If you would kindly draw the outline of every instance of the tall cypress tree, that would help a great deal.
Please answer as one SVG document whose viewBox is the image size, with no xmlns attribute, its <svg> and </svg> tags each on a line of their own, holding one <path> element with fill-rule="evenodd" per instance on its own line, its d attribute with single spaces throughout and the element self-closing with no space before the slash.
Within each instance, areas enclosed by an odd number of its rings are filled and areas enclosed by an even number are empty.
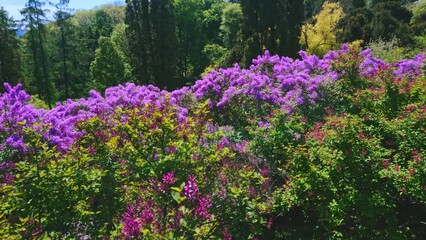
<svg viewBox="0 0 426 240">
<path fill-rule="evenodd" d="M 70 26 L 69 20 L 71 16 L 70 11 L 68 8 L 69 0 L 62 0 L 56 5 L 57 11 L 55 14 L 56 23 L 59 28 L 60 32 L 60 37 L 59 46 L 61 58 L 62 68 L 62 74 L 61 80 L 62 78 L 61 84 L 64 88 L 65 92 L 65 98 L 69 98 L 69 94 L 70 82 L 68 66 L 69 65 L 68 60 L 69 46 L 68 42 L 69 34 L 69 24 Z"/>
<path fill-rule="evenodd" d="M 240 0 L 241 4 L 244 22 L 243 31 L 243 40 L 246 44 L 244 54 L 244 61 L 247 66 L 250 63 L 251 59 L 262 53 L 262 51 L 268 49 L 273 53 L 282 55 L 295 56 L 299 49 L 297 38 L 300 34 L 301 25 L 304 18 L 304 5 L 302 1 L 292 0 L 285 1 L 269 0 Z"/>
<path fill-rule="evenodd" d="M 286 29 L 281 29 L 282 32 L 281 37 L 284 37 L 283 42 L 279 44 L 278 53 L 288 56 L 295 57 L 300 49 L 299 38 L 302 24 L 305 19 L 304 11 L 305 13 L 305 7 L 303 1 L 299 0 L 287 0 L 286 11 L 288 24 Z M 282 41 L 282 39 L 279 40 Z"/>
<path fill-rule="evenodd" d="M 177 86 L 176 80 L 176 46 L 177 42 L 175 28 L 175 22 L 172 0 L 157 0 L 155 1 L 151 1 L 151 9 L 152 37 L 153 49 L 151 53 L 153 57 L 152 66 L 154 83 L 160 87 L 164 88 L 165 87 L 173 89 Z"/>
<path fill-rule="evenodd" d="M 18 47 L 18 41 L 16 38 L 16 31 L 12 28 L 15 27 L 15 22 L 9 18 L 7 13 L 2 6 L 0 9 L 0 84 L 0 91 L 3 92 L 3 83 L 7 82 L 11 84 L 16 84 L 19 80 L 19 55 L 17 51 Z"/>
<path fill-rule="evenodd" d="M 172 88 L 176 87 L 176 56 L 175 47 L 176 41 L 173 5 L 171 0 L 127 0 L 126 15 L 126 22 L 128 25 L 127 31 L 132 57 L 133 71 L 136 78 L 142 84 L 152 83 L 163 88 Z"/>
<path fill-rule="evenodd" d="M 30 40 L 29 41 L 29 47 L 31 51 L 33 60 L 33 79 L 32 84 L 36 87 L 38 95 L 44 99 L 47 103 L 50 108 L 52 107 L 51 85 L 49 82 L 48 69 L 48 65 L 46 53 L 45 48 L 45 27 L 44 22 L 46 18 L 44 10 L 42 8 L 44 5 L 46 3 L 38 0 L 28 0 L 27 4 L 26 4 L 24 9 L 21 10 L 21 14 L 25 17 L 22 21 L 26 26 L 29 30 L 28 32 Z"/>
</svg>

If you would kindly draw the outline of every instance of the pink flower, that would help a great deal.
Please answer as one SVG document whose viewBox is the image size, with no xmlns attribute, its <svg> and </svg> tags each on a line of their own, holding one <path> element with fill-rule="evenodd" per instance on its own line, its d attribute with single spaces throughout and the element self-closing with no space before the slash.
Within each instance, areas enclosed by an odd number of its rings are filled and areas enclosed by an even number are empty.
<svg viewBox="0 0 426 240">
<path fill-rule="evenodd" d="M 219 142 L 217 145 L 218 146 L 218 150 L 221 150 L 225 147 L 229 146 L 230 142 L 229 141 L 226 137 L 223 137 Z"/>
<path fill-rule="evenodd" d="M 223 233 L 223 240 L 232 240 L 232 238 L 228 231 L 226 230 L 224 230 Z"/>
<path fill-rule="evenodd" d="M 171 154 L 175 153 L 177 149 L 176 146 L 168 146 L 167 148 L 166 146 L 166 151 L 170 154 Z"/>
<path fill-rule="evenodd" d="M 394 166 L 394 170 L 398 172 L 399 171 L 399 167 L 400 166 L 396 165 Z"/>
<path fill-rule="evenodd" d="M 367 150 L 364 148 L 363 147 L 361 154 L 365 157 L 367 154 Z"/>
<path fill-rule="evenodd" d="M 269 230 L 272 226 L 273 221 L 272 217 L 270 217 L 267 222 L 266 225 L 266 226 Z"/>
<path fill-rule="evenodd" d="M 190 175 L 189 174 L 187 183 L 184 188 L 183 195 L 187 198 L 191 200 L 195 200 L 198 194 L 198 186 L 197 186 L 195 177 L 192 175 Z"/>
<path fill-rule="evenodd" d="M 15 177 L 14 175 L 9 173 L 5 173 L 3 177 L 3 178 L 2 182 L 6 184 L 7 185 L 12 185 L 13 181 L 14 181 Z"/>
<path fill-rule="evenodd" d="M 390 160 L 387 160 L 383 162 L 383 166 L 384 168 L 388 168 L 390 164 L 389 161 Z"/>
<path fill-rule="evenodd" d="M 261 170 L 261 173 L 262 177 L 267 177 L 268 175 L 268 169 L 265 165 Z"/>
<path fill-rule="evenodd" d="M 198 200 L 198 206 L 196 207 L 195 212 L 198 218 L 203 221 L 211 218 L 211 216 L 208 212 L 208 210 L 211 206 L 211 199 L 208 197 L 200 197 Z"/>
<path fill-rule="evenodd" d="M 133 204 L 128 206 L 128 208 L 121 220 L 121 222 L 123 225 L 122 233 L 125 239 L 128 239 L 139 234 L 142 223 L 138 220 L 140 219 L 134 217 L 135 206 Z"/>
<path fill-rule="evenodd" d="M 162 180 L 164 184 L 171 185 L 175 183 L 177 179 L 176 178 L 174 175 L 174 172 L 171 172 L 164 174 Z"/>
</svg>

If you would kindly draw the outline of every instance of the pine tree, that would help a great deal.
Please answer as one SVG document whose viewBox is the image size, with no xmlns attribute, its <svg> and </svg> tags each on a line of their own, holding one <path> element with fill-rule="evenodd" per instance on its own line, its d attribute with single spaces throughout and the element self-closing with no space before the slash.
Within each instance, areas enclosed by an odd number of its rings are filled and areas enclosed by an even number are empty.
<svg viewBox="0 0 426 240">
<path fill-rule="evenodd" d="M 44 10 L 41 8 L 44 6 L 45 2 L 37 0 L 28 0 L 27 4 L 26 4 L 24 9 L 21 10 L 21 14 L 25 17 L 22 21 L 26 27 L 30 30 L 28 31 L 29 37 L 29 43 L 27 47 L 29 47 L 31 51 L 33 60 L 32 64 L 33 66 L 32 73 L 33 71 L 33 79 L 32 83 L 35 87 L 37 92 L 42 99 L 46 101 L 50 109 L 52 106 L 52 98 L 51 91 L 52 93 L 51 85 L 49 81 L 48 64 L 48 59 L 46 54 L 45 43 L 45 27 L 44 22 L 46 18 Z"/>
<path fill-rule="evenodd" d="M 244 22 L 243 27 L 243 41 L 246 43 L 244 53 L 245 64 L 248 65 L 252 59 L 267 49 L 273 53 L 282 55 L 295 56 L 299 49 L 298 42 L 293 40 L 298 38 L 302 22 L 304 18 L 304 6 L 303 2 L 294 0 L 285 1 L 267 0 L 241 0 L 241 4 Z"/>
<path fill-rule="evenodd" d="M 395 0 L 390 0 L 388 1 L 381 1 L 375 5 L 372 11 L 373 12 L 372 27 L 372 35 L 373 39 L 377 39 L 390 40 L 394 37 L 400 38 L 402 45 L 409 45 L 412 41 L 412 31 L 409 25 L 410 21 L 412 17 L 412 13 L 401 4 L 401 1 Z"/>
<path fill-rule="evenodd" d="M 178 85 L 176 77 L 177 71 L 176 72 L 177 55 L 176 48 L 177 42 L 175 30 L 175 20 L 172 0 L 157 0 L 155 1 L 151 1 L 151 14 L 150 14 L 152 26 L 152 41 L 153 49 L 151 53 L 153 58 L 152 64 L 154 84 L 162 88 L 168 88 L 173 89 L 177 87 Z"/>
<path fill-rule="evenodd" d="M 3 92 L 3 83 L 7 82 L 14 85 L 18 82 L 20 78 L 19 73 L 19 55 L 17 51 L 18 47 L 18 41 L 16 38 L 16 32 L 13 28 L 15 27 L 15 22 L 9 18 L 7 13 L 2 6 L 0 9 L 0 85 L 0 91 Z"/>
<path fill-rule="evenodd" d="M 69 45 L 67 41 L 69 37 L 69 24 L 70 26 L 69 20 L 71 16 L 70 11 L 67 7 L 69 3 L 69 0 L 62 0 L 56 5 L 57 11 L 55 14 L 56 23 L 59 28 L 60 32 L 60 40 L 59 44 L 62 66 L 62 77 L 61 85 L 63 85 L 65 92 L 65 98 L 68 99 L 70 95 L 69 93 L 70 83 L 68 67 L 68 59 Z"/>
<path fill-rule="evenodd" d="M 128 26 L 129 45 L 131 50 L 134 74 L 139 83 L 145 84 L 152 83 L 162 88 L 172 88 L 176 87 L 176 52 L 175 48 L 176 44 L 175 24 L 174 17 L 173 5 L 171 0 L 127 0 L 126 15 L 126 23 Z"/>
<path fill-rule="evenodd" d="M 177 53 L 177 63 L 176 68 L 180 86 L 186 83 L 195 81 L 199 76 L 207 65 L 207 61 L 205 56 L 202 52 L 204 47 L 207 43 L 207 39 L 206 32 L 203 31 L 203 9 L 204 5 L 202 1 L 194 0 L 177 0 L 174 2 L 174 6 L 176 25 L 177 41 L 176 45 Z"/>
<path fill-rule="evenodd" d="M 350 9 L 347 15 L 343 18 L 339 24 L 343 30 L 338 37 L 341 42 L 350 42 L 358 40 L 362 40 L 364 44 L 369 42 L 372 37 L 372 29 L 371 22 L 373 17 L 373 13 L 370 9 L 366 7 L 366 5 L 363 0 L 353 1 L 353 5 Z"/>
</svg>

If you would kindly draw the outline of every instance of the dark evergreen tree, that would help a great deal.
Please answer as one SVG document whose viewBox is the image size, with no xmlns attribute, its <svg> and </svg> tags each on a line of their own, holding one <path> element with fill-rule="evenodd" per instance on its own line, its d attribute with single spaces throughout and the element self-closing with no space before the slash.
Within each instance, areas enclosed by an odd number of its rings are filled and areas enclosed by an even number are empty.
<svg viewBox="0 0 426 240">
<path fill-rule="evenodd" d="M 4 91 L 3 83 L 7 82 L 14 85 L 18 82 L 20 78 L 19 69 L 19 55 L 17 50 L 18 48 L 18 41 L 16 37 L 15 23 L 12 19 L 8 17 L 8 13 L 7 13 L 2 6 L 0 9 L 0 85 L 0 92 Z"/>
<path fill-rule="evenodd" d="M 372 35 L 373 39 L 378 39 L 389 40 L 394 37 L 398 37 L 403 45 L 411 44 L 412 40 L 412 31 L 409 24 L 412 16 L 412 13 L 401 4 L 401 2 L 396 0 L 394 1 L 388 0 L 390 1 L 384 1 L 376 4 L 372 10 L 373 14 L 372 25 Z"/>
<path fill-rule="evenodd" d="M 363 40 L 363 43 L 368 43 L 372 37 L 372 30 L 371 23 L 373 16 L 373 14 L 369 8 L 368 8 L 363 0 L 354 0 L 352 6 L 349 11 L 339 24 L 342 31 L 338 36 L 340 42 L 351 42 L 357 40 Z"/>
<path fill-rule="evenodd" d="M 24 17 L 22 21 L 28 30 L 29 39 L 27 47 L 31 50 L 32 58 L 32 76 L 31 83 L 35 88 L 38 95 L 44 100 L 45 100 L 50 108 L 52 107 L 52 87 L 49 81 L 48 62 L 48 58 L 46 54 L 45 43 L 46 43 L 45 34 L 45 23 L 46 17 L 43 8 L 45 2 L 37 0 L 28 0 L 28 1 L 21 13 Z"/>
<path fill-rule="evenodd" d="M 126 11 L 126 16 L 125 21 L 128 26 L 127 31 L 128 38 L 130 51 L 131 55 L 131 62 L 134 76 L 140 84 L 147 84 L 151 82 L 151 78 L 150 77 L 151 73 L 149 64 L 151 59 L 149 55 L 152 43 L 151 40 L 149 14 L 149 0 L 127 0 Z"/>
<path fill-rule="evenodd" d="M 384 3 L 388 3 L 392 2 L 396 3 L 400 6 L 402 6 L 406 5 L 410 3 L 416 2 L 418 0 L 368 0 L 370 6 L 373 7 L 377 5 L 377 4 Z"/>
<path fill-rule="evenodd" d="M 128 28 L 129 45 L 132 53 L 132 62 L 135 76 L 140 84 L 152 83 L 162 88 L 174 88 L 177 86 L 176 79 L 176 44 L 175 23 L 173 9 L 173 5 L 171 0 L 155 0 L 151 1 L 145 0 L 127 0 L 126 15 L 126 21 Z"/>
<path fill-rule="evenodd" d="M 179 81 L 179 85 L 182 85 L 186 83 L 193 82 L 198 78 L 207 65 L 207 61 L 205 56 L 202 52 L 207 42 L 206 32 L 203 31 L 203 8 L 204 6 L 202 1 L 194 0 L 177 0 L 174 2 L 176 25 L 177 41 L 176 45 L 177 53 L 177 68 Z"/>
<path fill-rule="evenodd" d="M 287 9 L 288 29 L 281 29 L 283 35 L 287 37 L 285 37 L 279 41 L 284 40 L 283 44 L 279 44 L 280 48 L 278 53 L 288 56 L 295 57 L 297 53 L 300 49 L 299 38 L 302 24 L 305 19 L 304 14 L 304 6 L 303 1 L 297 0 L 288 0 L 286 8 Z"/>
<path fill-rule="evenodd" d="M 325 0 L 304 0 L 305 8 L 305 19 L 309 19 L 311 18 L 320 11 L 321 7 L 324 3 Z"/>
<path fill-rule="evenodd" d="M 60 52 L 61 66 L 61 80 L 58 85 L 58 89 L 64 89 L 65 97 L 67 100 L 70 96 L 69 89 L 70 88 L 69 65 L 69 58 L 68 56 L 71 51 L 68 41 L 71 35 L 70 30 L 70 25 L 69 20 L 71 16 L 70 9 L 68 9 L 69 0 L 62 0 L 56 5 L 57 11 L 55 14 L 56 23 L 59 28 L 60 32 L 60 36 L 58 44 Z"/>
<path fill-rule="evenodd" d="M 367 7 L 366 2 L 365 0 L 352 0 L 352 7 L 356 9 L 360 8 L 364 8 Z"/>
<path fill-rule="evenodd" d="M 175 21 L 173 6 L 173 0 L 157 0 L 155 1 L 151 1 L 151 14 L 150 14 L 152 26 L 152 42 L 153 48 L 151 53 L 152 55 L 153 82 L 159 87 L 173 89 L 178 86 L 176 75 L 177 73 L 176 69 L 177 57 L 176 45 L 177 45 Z"/>
<path fill-rule="evenodd" d="M 243 30 L 243 41 L 246 43 L 244 53 L 244 61 L 247 66 L 252 59 L 267 49 L 273 53 L 282 55 L 295 56 L 299 50 L 298 41 L 295 41 L 300 34 L 300 30 L 304 17 L 304 7 L 303 2 L 294 0 L 285 1 L 267 0 L 241 0 L 244 21 Z"/>
</svg>

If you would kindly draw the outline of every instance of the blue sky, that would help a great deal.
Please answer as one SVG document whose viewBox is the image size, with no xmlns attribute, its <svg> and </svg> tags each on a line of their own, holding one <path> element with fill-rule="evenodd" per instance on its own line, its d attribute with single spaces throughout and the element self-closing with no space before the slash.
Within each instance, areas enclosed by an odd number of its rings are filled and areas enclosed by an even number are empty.
<svg viewBox="0 0 426 240">
<path fill-rule="evenodd" d="M 91 9 L 97 6 L 105 4 L 118 2 L 119 3 L 124 3 L 124 0 L 70 0 L 70 2 L 69 7 L 75 10 L 87 9 Z M 3 6 L 6 11 L 8 11 L 9 15 L 10 16 L 11 16 L 16 20 L 20 20 L 21 18 L 19 11 L 23 8 L 24 8 L 27 1 L 28 0 L 0 0 L 0 6 Z M 45 7 L 46 9 L 50 9 L 53 11 L 54 7 L 52 7 L 46 4 Z M 58 3 L 60 1 L 58 0 L 49 0 L 54 3 Z"/>
</svg>

